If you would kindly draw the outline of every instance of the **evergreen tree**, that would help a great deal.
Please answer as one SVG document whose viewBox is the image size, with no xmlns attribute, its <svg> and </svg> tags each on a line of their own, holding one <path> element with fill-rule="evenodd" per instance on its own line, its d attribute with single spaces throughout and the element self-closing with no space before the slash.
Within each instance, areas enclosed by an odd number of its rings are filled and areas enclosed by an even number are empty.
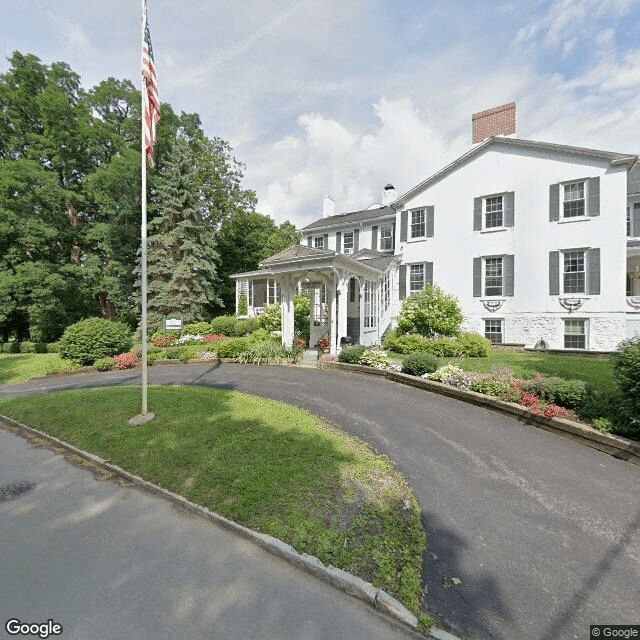
<svg viewBox="0 0 640 640">
<path fill-rule="evenodd" d="M 208 215 L 208 210 L 197 182 L 196 160 L 194 151 L 186 140 L 180 138 L 174 145 L 165 165 L 158 177 L 158 213 L 149 223 L 148 252 L 148 325 L 151 332 L 162 326 L 163 319 L 169 315 L 179 314 L 185 323 L 205 320 L 211 317 L 212 306 L 220 302 L 217 293 L 217 275 L 216 264 L 219 257 L 215 249 L 215 228 Z"/>
</svg>

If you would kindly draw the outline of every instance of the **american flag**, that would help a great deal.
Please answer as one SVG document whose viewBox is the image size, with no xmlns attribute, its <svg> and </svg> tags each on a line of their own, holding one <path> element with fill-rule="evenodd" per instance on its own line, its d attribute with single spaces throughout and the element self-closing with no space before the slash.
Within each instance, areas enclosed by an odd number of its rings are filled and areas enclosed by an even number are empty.
<svg viewBox="0 0 640 640">
<path fill-rule="evenodd" d="M 147 4 L 145 0 L 143 7 L 144 35 L 142 57 L 142 73 L 144 85 L 143 89 L 144 121 L 144 147 L 146 151 L 147 162 L 150 167 L 154 167 L 153 154 L 153 147 L 157 140 L 156 125 L 160 118 L 160 105 L 158 94 L 157 79 L 149 28 L 147 18 Z"/>
</svg>

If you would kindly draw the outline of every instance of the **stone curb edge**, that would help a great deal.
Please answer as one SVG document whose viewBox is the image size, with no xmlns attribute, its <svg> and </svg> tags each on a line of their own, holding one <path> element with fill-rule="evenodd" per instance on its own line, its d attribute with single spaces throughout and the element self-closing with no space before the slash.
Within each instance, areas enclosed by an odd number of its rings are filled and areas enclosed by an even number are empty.
<svg viewBox="0 0 640 640">
<path fill-rule="evenodd" d="M 504 401 L 472 391 L 465 390 L 438 382 L 392 371 L 375 369 L 362 365 L 334 362 L 323 362 L 322 368 L 382 377 L 389 380 L 449 397 L 508 415 L 523 423 L 543 429 L 613 456 L 640 466 L 640 443 L 628 439 L 598 431 L 576 422 L 560 418 L 553 418 L 537 415 L 520 405 Z"/>
<path fill-rule="evenodd" d="M 271 536 L 257 532 L 231 521 L 212 511 L 163 488 L 153 484 L 99 457 L 77 448 L 59 439 L 0 414 L 0 427 L 9 427 L 23 434 L 37 436 L 82 458 L 143 490 L 170 502 L 180 509 L 206 519 L 215 524 L 258 545 L 270 553 L 330 584 L 341 591 L 362 601 L 402 625 L 407 630 L 416 632 L 416 638 L 430 637 L 439 640 L 460 640 L 444 630 L 431 627 L 426 635 L 418 632 L 418 621 L 416 616 L 397 600 L 385 592 L 360 578 L 333 566 L 325 566 L 317 557 L 304 553 L 300 554 L 290 545 Z"/>
</svg>

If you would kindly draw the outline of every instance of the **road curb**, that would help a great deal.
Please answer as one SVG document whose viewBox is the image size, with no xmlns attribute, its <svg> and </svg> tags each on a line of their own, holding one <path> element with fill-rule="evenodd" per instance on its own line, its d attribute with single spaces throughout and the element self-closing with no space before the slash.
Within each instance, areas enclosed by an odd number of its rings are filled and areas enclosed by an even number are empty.
<svg viewBox="0 0 640 640">
<path fill-rule="evenodd" d="M 540 428 L 570 440 L 577 442 L 613 456 L 640 466 L 640 443 L 618 436 L 601 432 L 579 423 L 561 418 L 553 418 L 537 415 L 520 405 L 504 401 L 472 391 L 465 390 L 445 384 L 398 372 L 373 368 L 361 365 L 333 362 L 323 362 L 322 368 L 380 377 L 396 382 L 449 397 L 485 408 L 514 418 L 520 422 Z"/>
<path fill-rule="evenodd" d="M 383 590 L 375 587 L 370 583 L 341 569 L 331 566 L 325 566 L 317 557 L 304 553 L 298 553 L 291 545 L 266 534 L 259 533 L 225 518 L 220 515 L 181 496 L 149 482 L 99 457 L 77 448 L 66 442 L 0 414 L 0 426 L 24 436 L 35 436 L 82 458 L 117 477 L 126 481 L 143 490 L 168 501 L 184 511 L 206 519 L 215 524 L 258 545 L 268 552 L 311 574 L 347 594 L 356 598 L 373 607 L 376 611 L 398 623 L 407 630 L 415 632 L 417 638 L 429 637 L 438 640 L 459 640 L 441 629 L 431 628 L 426 634 L 418 631 L 418 618 L 398 601 Z"/>
</svg>

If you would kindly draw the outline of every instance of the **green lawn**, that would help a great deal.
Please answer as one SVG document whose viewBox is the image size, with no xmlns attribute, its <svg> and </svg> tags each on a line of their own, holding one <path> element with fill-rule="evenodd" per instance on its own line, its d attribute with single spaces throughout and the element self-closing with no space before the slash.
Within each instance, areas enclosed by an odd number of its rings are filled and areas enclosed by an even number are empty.
<svg viewBox="0 0 640 640">
<path fill-rule="evenodd" d="M 481 372 L 490 371 L 493 366 L 508 367 L 512 370 L 516 378 L 531 379 L 538 373 L 548 376 L 555 376 L 567 379 L 576 379 L 588 382 L 596 389 L 603 392 L 613 392 L 615 388 L 612 372 L 612 366 L 609 357 L 593 357 L 589 356 L 549 354 L 541 352 L 513 352 L 494 349 L 488 358 L 441 358 L 442 364 L 453 363 L 466 371 L 476 371 Z M 406 355 L 391 353 L 391 357 L 404 359 Z"/>
<path fill-rule="evenodd" d="M 52 373 L 62 371 L 67 371 L 79 368 L 79 365 L 68 360 L 61 359 L 57 353 L 49 353 L 45 354 L 0 354 L 0 384 L 25 381 Z"/>
<path fill-rule="evenodd" d="M 66 391 L 0 401 L 0 413 L 49 433 L 244 525 L 291 543 L 296 549 L 319 557 L 324 563 L 343 568 L 386 590 L 418 614 L 420 581 L 425 540 L 418 504 L 406 483 L 385 458 L 376 455 L 366 445 L 305 412 L 291 406 L 235 392 L 193 387 L 149 387 L 149 409 L 157 414 L 156 420 L 132 429 L 127 421 L 139 411 L 140 389 L 133 387 Z"/>
</svg>

